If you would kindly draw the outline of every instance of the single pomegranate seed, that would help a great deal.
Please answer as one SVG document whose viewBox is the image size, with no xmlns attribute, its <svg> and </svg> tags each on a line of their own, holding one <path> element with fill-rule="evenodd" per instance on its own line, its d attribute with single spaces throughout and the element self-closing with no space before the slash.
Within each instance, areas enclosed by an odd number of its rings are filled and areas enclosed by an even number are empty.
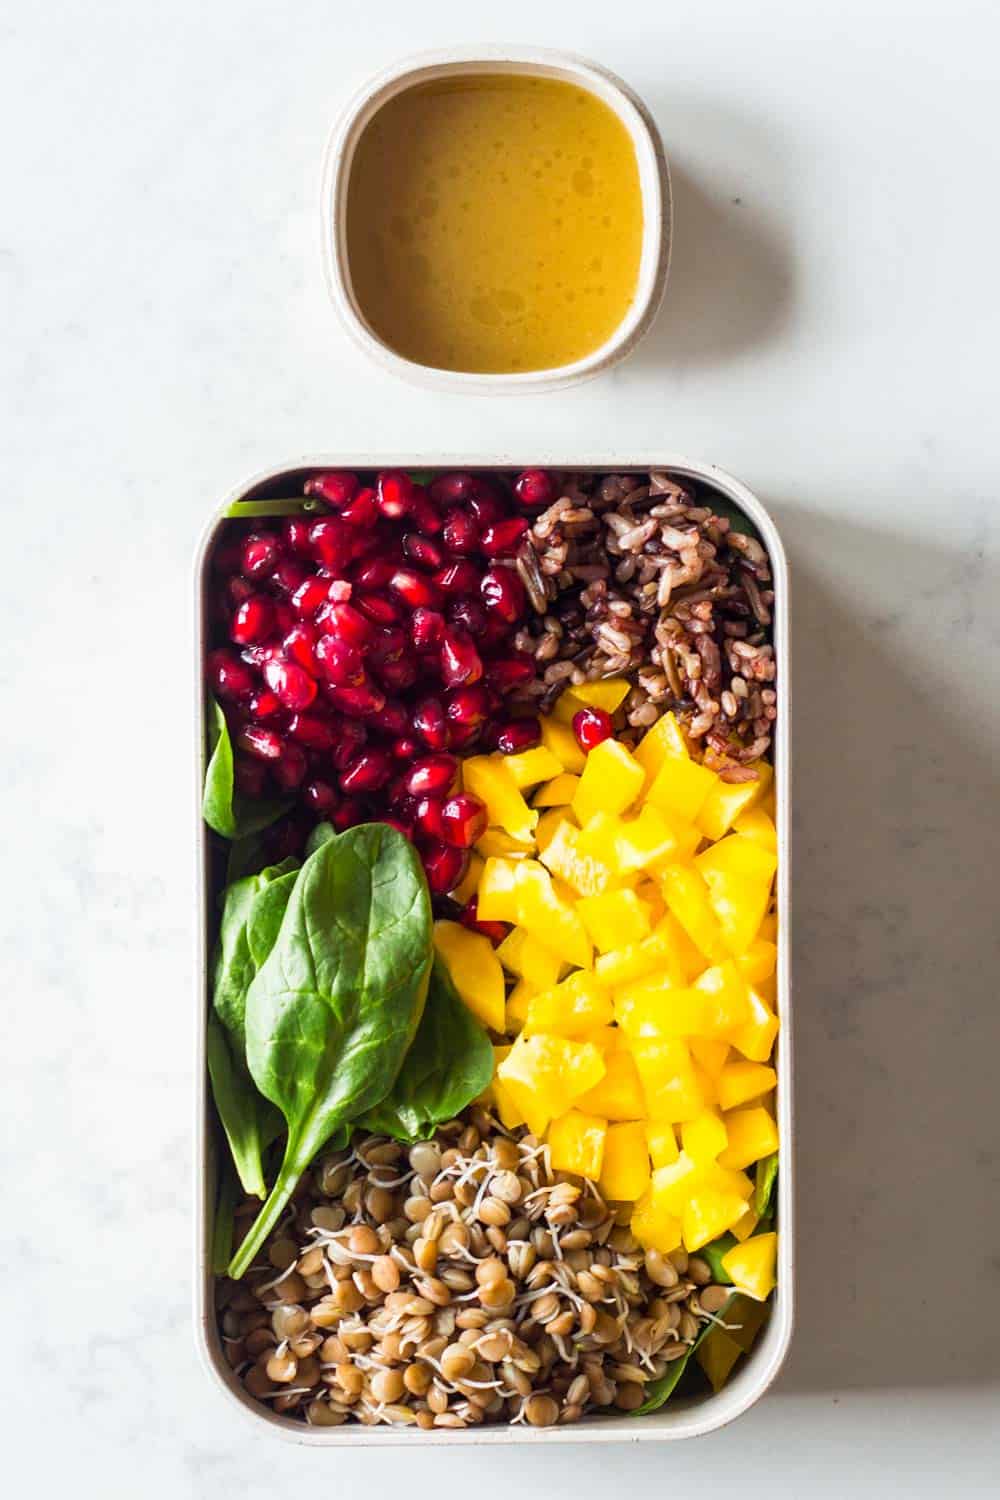
<svg viewBox="0 0 1000 1500">
<path fill-rule="evenodd" d="M 387 598 L 380 594 L 369 594 L 365 595 L 355 595 L 355 604 L 370 620 L 382 625 L 390 625 L 401 619 L 401 612 L 397 605 Z"/>
<path fill-rule="evenodd" d="M 369 722 L 373 728 L 378 730 L 385 734 L 395 737 L 402 735 L 409 726 L 409 715 L 403 703 L 397 699 L 387 699 L 382 709 L 370 715 Z"/>
<path fill-rule="evenodd" d="M 285 749 L 283 738 L 272 729 L 253 725 L 244 725 L 239 731 L 236 738 L 237 747 L 260 760 L 277 762 Z"/>
<path fill-rule="evenodd" d="M 250 696 L 256 686 L 254 676 L 248 665 L 232 652 L 220 649 L 210 653 L 207 662 L 207 676 L 209 684 L 216 697 L 225 700 L 239 700 Z"/>
<path fill-rule="evenodd" d="M 498 726 L 494 738 L 495 746 L 502 754 L 511 755 L 534 747 L 541 742 L 541 727 L 539 719 L 534 717 L 526 717 L 507 721 Z"/>
<path fill-rule="evenodd" d="M 407 558 L 418 566 L 433 570 L 440 569 L 444 563 L 444 552 L 434 541 L 417 533 L 409 532 L 402 539 L 403 551 Z"/>
<path fill-rule="evenodd" d="M 427 651 L 435 648 L 443 642 L 445 628 L 445 619 L 439 612 L 419 605 L 413 612 L 410 623 L 411 637 L 415 648 L 419 651 Z"/>
<path fill-rule="evenodd" d="M 255 595 L 253 582 L 236 573 L 226 581 L 226 594 L 233 607 L 237 607 Z"/>
<path fill-rule="evenodd" d="M 252 695 L 249 704 L 249 713 L 254 722 L 259 722 L 275 718 L 281 715 L 283 711 L 283 706 L 275 693 L 266 688 Z"/>
<path fill-rule="evenodd" d="M 462 559 L 433 574 L 433 581 L 442 592 L 452 595 L 469 595 L 477 593 L 481 576 L 478 568 L 470 561 Z"/>
<path fill-rule="evenodd" d="M 306 782 L 302 792 L 302 800 L 310 810 L 321 817 L 327 817 L 338 806 L 339 798 L 333 786 L 328 782 L 317 779 Z"/>
<path fill-rule="evenodd" d="M 409 519 L 417 531 L 424 537 L 436 536 L 442 530 L 442 517 L 439 509 L 429 497 L 426 491 L 419 486 L 415 486 L 410 498 Z"/>
<path fill-rule="evenodd" d="M 337 687 L 358 686 L 364 682 L 363 658 L 359 650 L 345 641 L 331 635 L 324 635 L 319 638 L 316 647 L 316 657 L 325 680 Z"/>
<path fill-rule="evenodd" d="M 327 592 L 328 599 L 333 602 L 342 603 L 349 601 L 352 595 L 352 584 L 345 579 L 335 578 L 329 585 Z"/>
<path fill-rule="evenodd" d="M 449 798 L 440 810 L 444 841 L 459 848 L 470 848 L 482 835 L 488 826 L 488 814 L 485 806 L 479 798 L 463 792 Z"/>
<path fill-rule="evenodd" d="M 268 686 L 278 697 L 284 706 L 294 711 L 306 710 L 315 699 L 317 691 L 316 681 L 298 662 L 276 659 L 265 664 L 263 675 Z"/>
<path fill-rule="evenodd" d="M 293 516 L 285 521 L 281 529 L 282 542 L 288 551 L 304 557 L 309 556 L 311 549 L 310 542 L 311 522 Z"/>
<path fill-rule="evenodd" d="M 256 645 L 243 648 L 240 652 L 241 659 L 250 666 L 260 670 L 266 662 L 272 659 L 281 657 L 284 653 L 280 644 L 274 643 L 267 645 Z"/>
<path fill-rule="evenodd" d="M 410 762 L 420 754 L 420 747 L 417 740 L 411 736 L 403 734 L 395 739 L 391 747 L 391 753 L 395 759 L 405 762 Z"/>
<path fill-rule="evenodd" d="M 358 490 L 359 482 L 356 475 L 348 471 L 333 470 L 324 472 L 309 479 L 305 485 L 305 494 L 323 499 L 328 504 L 338 509 L 349 503 Z"/>
<path fill-rule="evenodd" d="M 260 532 L 249 535 L 244 542 L 241 555 L 240 570 L 247 578 L 261 579 L 269 575 L 278 562 L 280 554 L 278 539 L 271 533 Z"/>
<path fill-rule="evenodd" d="M 388 584 L 396 565 L 392 560 L 384 557 L 375 557 L 366 560 L 355 568 L 353 574 L 354 584 L 363 591 L 382 591 Z"/>
<path fill-rule="evenodd" d="M 343 771 L 367 742 L 367 732 L 363 724 L 354 719 L 346 719 L 339 723 L 335 743 L 332 750 L 331 759 L 333 766 L 339 771 Z"/>
<path fill-rule="evenodd" d="M 505 923 L 494 921 L 481 921 L 478 917 L 478 900 L 474 897 L 462 908 L 459 918 L 461 924 L 488 937 L 493 944 L 497 945 L 505 939 L 508 933 L 508 929 Z"/>
<path fill-rule="evenodd" d="M 486 627 L 488 618 L 485 608 L 477 600 L 464 597 L 453 601 L 448 607 L 448 619 L 452 624 L 461 626 L 474 636 L 479 636 Z"/>
<path fill-rule="evenodd" d="M 416 800 L 413 808 L 415 829 L 423 836 L 445 842 L 442 818 L 442 803 L 440 797 L 424 796 Z"/>
<path fill-rule="evenodd" d="M 480 475 L 473 479 L 468 500 L 469 508 L 481 528 L 500 520 L 505 515 L 505 507 L 497 487 L 489 477 Z"/>
<path fill-rule="evenodd" d="M 461 752 L 466 750 L 475 743 L 482 742 L 484 735 L 490 726 L 477 722 L 464 725 L 452 724 L 449 728 L 448 744 L 452 751 Z"/>
<path fill-rule="evenodd" d="M 474 517 L 467 511 L 457 508 L 448 512 L 444 519 L 441 536 L 445 546 L 452 554 L 459 555 L 471 554 L 478 550 L 480 534 L 480 528 Z"/>
<path fill-rule="evenodd" d="M 488 569 L 481 580 L 480 591 L 483 602 L 491 612 L 509 624 L 515 624 L 524 617 L 527 603 L 525 589 L 520 579 L 513 569 L 494 566 Z"/>
<path fill-rule="evenodd" d="M 414 489 L 413 481 L 402 471 L 384 471 L 377 476 L 377 503 L 382 515 L 389 519 L 398 520 L 407 514 Z"/>
<path fill-rule="evenodd" d="M 340 777 L 340 784 L 343 791 L 350 794 L 378 790 L 389 778 L 393 770 L 391 758 L 385 750 L 370 748 L 363 751 L 352 759 Z"/>
<path fill-rule="evenodd" d="M 328 599 L 328 587 L 325 581 L 316 575 L 307 579 L 293 594 L 291 600 L 292 609 L 301 617 L 311 618 Z"/>
<path fill-rule="evenodd" d="M 308 767 L 305 753 L 297 744 L 286 744 L 279 759 L 274 766 L 274 776 L 280 787 L 286 791 L 291 791 L 300 786 L 306 775 Z"/>
<path fill-rule="evenodd" d="M 406 791 L 414 796 L 436 795 L 446 791 L 451 784 L 457 771 L 458 762 L 452 755 L 439 754 L 422 758 L 414 763 L 404 781 Z"/>
<path fill-rule="evenodd" d="M 487 623 L 477 639 L 479 648 L 482 654 L 493 647 L 508 644 L 510 629 L 505 623 L 496 616 L 487 617 Z"/>
<path fill-rule="evenodd" d="M 465 499 L 472 493 L 474 482 L 472 475 L 464 472 L 455 472 L 438 476 L 428 485 L 428 492 L 432 500 L 438 505 L 443 507 Z"/>
<path fill-rule="evenodd" d="M 484 688 L 480 685 L 460 687 L 447 696 L 445 707 L 445 712 L 450 724 L 465 728 L 479 727 L 485 722 L 488 710 L 488 699 Z"/>
<path fill-rule="evenodd" d="M 574 715 L 572 721 L 573 732 L 581 749 L 588 753 L 598 745 L 613 736 L 614 728 L 611 716 L 603 709 L 592 707 L 585 707 Z"/>
<path fill-rule="evenodd" d="M 271 632 L 274 624 L 274 613 L 271 601 L 263 595 L 255 594 L 239 605 L 232 619 L 230 634 L 232 640 L 240 645 L 248 645 L 264 641 Z"/>
<path fill-rule="evenodd" d="M 310 547 L 313 555 L 320 564 L 334 572 L 338 572 L 349 563 L 355 533 L 339 518 L 327 517 L 313 523 L 310 532 Z"/>
<path fill-rule="evenodd" d="M 446 630 L 440 660 L 442 680 L 447 688 L 478 682 L 483 672 L 482 663 L 470 634 L 461 627 L 456 626 Z"/>
<path fill-rule="evenodd" d="M 305 566 L 295 558 L 287 557 L 280 559 L 272 570 L 270 577 L 273 584 L 283 593 L 291 596 L 309 576 Z"/>
<path fill-rule="evenodd" d="M 302 713 L 292 716 L 288 726 L 288 736 L 308 749 L 318 751 L 329 751 L 336 742 L 336 735 L 333 723 L 317 714 Z"/>
<path fill-rule="evenodd" d="M 376 629 L 366 653 L 377 664 L 400 659 L 407 647 L 407 637 L 403 627 L 394 625 Z"/>
<path fill-rule="evenodd" d="M 411 568 L 397 568 L 389 581 L 389 590 L 411 610 L 419 607 L 432 608 L 439 602 L 438 590 L 431 581 Z"/>
<path fill-rule="evenodd" d="M 425 872 L 431 892 L 437 895 L 445 895 L 456 887 L 463 879 L 468 869 L 470 856 L 467 850 L 440 843 L 431 846 L 422 855 Z"/>
<path fill-rule="evenodd" d="M 404 692 L 416 683 L 420 675 L 420 670 L 416 661 L 406 654 L 396 659 L 377 664 L 375 669 L 383 686 L 396 693 Z"/>
<path fill-rule="evenodd" d="M 523 507 L 533 509 L 551 504 L 556 499 L 556 482 L 548 471 L 541 469 L 528 469 L 521 473 L 514 485 L 514 493 L 519 504 Z"/>
<path fill-rule="evenodd" d="M 374 525 L 380 515 L 375 489 L 366 487 L 360 490 L 349 504 L 341 510 L 341 519 L 354 528 L 366 528 Z"/>
<path fill-rule="evenodd" d="M 524 685 L 535 677 L 537 667 L 534 659 L 528 652 L 513 652 L 508 656 L 487 659 L 484 665 L 484 677 L 490 686 L 501 693 L 507 693 L 517 686 Z"/>
<path fill-rule="evenodd" d="M 330 685 L 326 692 L 334 705 L 347 715 L 355 715 L 366 717 L 383 709 L 386 701 L 385 694 L 371 681 L 360 684 L 341 687 Z"/>
<path fill-rule="evenodd" d="M 282 642 L 283 653 L 312 676 L 318 676 L 320 668 L 317 653 L 318 635 L 311 625 L 299 623 L 286 633 Z M 274 654 L 269 659 L 279 659 Z"/>
<path fill-rule="evenodd" d="M 236 755 L 234 759 L 234 786 L 243 794 L 253 799 L 259 799 L 263 795 L 267 770 L 266 765 L 260 760 L 253 760 L 246 756 Z"/>
<path fill-rule="evenodd" d="M 299 619 L 288 600 L 284 599 L 279 599 L 274 602 L 274 627 L 275 633 L 284 636 L 299 623 Z"/>
<path fill-rule="evenodd" d="M 521 539 L 528 530 L 528 522 L 524 518 L 511 517 L 496 522 L 488 526 L 483 530 L 480 543 L 481 549 L 487 556 L 496 557 L 511 555 L 516 549 Z"/>
<path fill-rule="evenodd" d="M 350 798 L 342 801 L 333 814 L 331 820 L 337 832 L 342 832 L 365 821 L 367 815 L 364 803 L 356 798 Z"/>
<path fill-rule="evenodd" d="M 317 612 L 315 624 L 325 633 L 330 634 L 354 646 L 364 647 L 372 635 L 372 625 L 353 605 L 346 602 L 334 602 L 330 601 Z"/>
<path fill-rule="evenodd" d="M 412 726 L 416 735 L 433 750 L 445 750 L 448 744 L 448 723 L 442 701 L 430 696 L 417 705 L 412 714 Z"/>
</svg>

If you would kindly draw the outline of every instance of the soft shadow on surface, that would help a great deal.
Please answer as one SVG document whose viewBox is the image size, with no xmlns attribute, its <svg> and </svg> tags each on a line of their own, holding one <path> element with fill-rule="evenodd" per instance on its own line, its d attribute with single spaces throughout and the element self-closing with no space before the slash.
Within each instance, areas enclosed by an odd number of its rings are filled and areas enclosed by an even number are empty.
<svg viewBox="0 0 1000 1500">
<path fill-rule="evenodd" d="M 789 534 L 793 583 L 793 990 L 795 1014 L 798 1202 L 797 1331 L 778 1392 L 975 1383 L 1000 1376 L 1000 1135 L 997 1128 L 1000 952 L 996 868 L 996 712 L 978 696 L 995 677 L 997 578 L 988 578 L 982 553 L 938 552 L 889 535 L 850 528 L 787 508 L 787 532 L 808 530 L 807 551 L 821 557 L 827 540 L 843 590 L 801 563 Z M 877 575 L 871 559 L 885 559 L 889 607 L 882 609 L 864 581 Z"/>
</svg>

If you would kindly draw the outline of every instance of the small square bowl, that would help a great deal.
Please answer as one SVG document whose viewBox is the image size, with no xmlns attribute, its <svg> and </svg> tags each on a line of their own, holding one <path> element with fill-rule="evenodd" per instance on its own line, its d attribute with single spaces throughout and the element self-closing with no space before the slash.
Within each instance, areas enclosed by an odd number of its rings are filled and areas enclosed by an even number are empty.
<svg viewBox="0 0 1000 1500">
<path fill-rule="evenodd" d="M 328 290 L 342 321 L 353 340 L 386 369 L 425 387 L 491 395 L 565 389 L 612 367 L 628 355 L 649 328 L 662 302 L 668 272 L 672 234 L 672 201 L 668 163 L 656 125 L 640 99 L 616 76 L 594 63 L 558 51 L 532 48 L 480 47 L 473 49 L 458 48 L 410 57 L 380 72 L 359 91 L 330 135 L 324 159 L 322 197 L 322 250 Z M 611 337 L 582 359 L 551 368 L 510 374 L 451 371 L 424 365 L 399 355 L 376 334 L 366 320 L 353 290 L 347 246 L 347 191 L 357 145 L 367 124 L 387 101 L 415 85 L 444 78 L 495 73 L 530 75 L 557 79 L 591 91 L 618 116 L 629 133 L 637 158 L 643 214 L 643 232 L 638 279 L 630 307 Z"/>
</svg>

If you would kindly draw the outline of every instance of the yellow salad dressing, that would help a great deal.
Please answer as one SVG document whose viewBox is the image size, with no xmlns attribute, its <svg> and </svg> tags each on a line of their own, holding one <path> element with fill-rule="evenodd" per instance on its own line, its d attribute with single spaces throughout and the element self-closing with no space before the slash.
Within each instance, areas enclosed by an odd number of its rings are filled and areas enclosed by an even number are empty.
<svg viewBox="0 0 1000 1500">
<path fill-rule="evenodd" d="M 347 198 L 347 239 L 350 272 L 360 310 L 376 334 L 396 352 L 419 364 L 456 371 L 514 373 L 550 368 L 582 358 L 604 343 L 623 319 L 636 291 L 643 226 L 638 166 L 630 135 L 617 115 L 591 92 L 564 82 L 532 75 L 469 75 L 411 87 L 384 104 L 363 131 L 352 165 Z"/>
</svg>

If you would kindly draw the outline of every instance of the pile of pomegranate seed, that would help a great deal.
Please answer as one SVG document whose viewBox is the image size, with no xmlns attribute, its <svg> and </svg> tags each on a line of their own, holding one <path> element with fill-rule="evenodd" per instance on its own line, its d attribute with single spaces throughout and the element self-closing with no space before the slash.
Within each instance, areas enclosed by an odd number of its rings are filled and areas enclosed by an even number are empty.
<svg viewBox="0 0 1000 1500">
<path fill-rule="evenodd" d="M 466 473 L 443 473 L 424 486 L 400 470 L 366 476 L 343 470 L 314 474 L 303 489 L 329 509 L 321 514 L 228 523 L 214 554 L 218 646 L 207 657 L 207 682 L 226 714 L 234 744 L 236 783 L 247 798 L 295 794 L 297 808 L 267 834 L 272 857 L 300 852 L 312 825 L 328 819 L 340 830 L 373 818 L 388 821 L 415 840 L 434 894 L 450 892 L 467 871 L 469 849 L 486 828 L 486 811 L 478 799 L 456 789 L 458 754 L 495 749 L 512 754 L 539 743 L 539 721 L 505 712 L 505 697 L 535 676 L 535 660 L 511 644 L 530 607 L 513 559 L 530 522 L 525 512 L 547 504 L 556 484 L 545 470 L 527 470 L 512 481 Z"/>
</svg>

